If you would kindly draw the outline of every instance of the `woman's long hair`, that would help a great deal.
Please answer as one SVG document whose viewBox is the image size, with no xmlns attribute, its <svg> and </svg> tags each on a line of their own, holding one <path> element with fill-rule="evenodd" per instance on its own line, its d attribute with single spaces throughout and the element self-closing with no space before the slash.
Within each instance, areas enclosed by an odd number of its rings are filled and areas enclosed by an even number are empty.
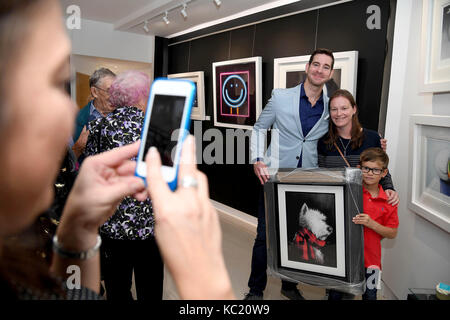
<svg viewBox="0 0 450 320">
<path fill-rule="evenodd" d="M 352 117 L 351 140 L 351 146 L 353 150 L 358 149 L 362 145 L 364 138 L 364 134 L 360 123 L 358 117 L 358 110 Z M 330 118 L 329 125 L 328 136 L 325 143 L 330 151 L 334 144 L 337 143 L 339 137 L 336 126 Z M 350 103 L 353 108 L 357 107 L 355 100 L 351 93 L 348 90 L 340 89 L 335 91 L 329 100 L 329 111 L 330 109 L 332 100 L 338 97 L 342 97 L 347 99 Z"/>
</svg>

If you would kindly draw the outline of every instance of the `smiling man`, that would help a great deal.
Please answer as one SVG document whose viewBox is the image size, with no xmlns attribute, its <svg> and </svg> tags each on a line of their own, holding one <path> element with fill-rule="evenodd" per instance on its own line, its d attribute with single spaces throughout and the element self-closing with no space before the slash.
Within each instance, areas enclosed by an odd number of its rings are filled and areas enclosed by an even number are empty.
<svg viewBox="0 0 450 320">
<path fill-rule="evenodd" d="M 251 155 L 255 173 L 262 185 L 269 180 L 269 167 L 274 169 L 281 168 L 308 168 L 317 167 L 317 142 L 328 130 L 329 113 L 328 108 L 328 99 L 325 84 L 333 75 L 334 57 L 331 51 L 327 49 L 317 49 L 312 54 L 306 68 L 306 80 L 294 88 L 273 90 L 272 95 L 259 117 L 253 128 L 251 140 Z M 267 283 L 267 259 L 264 196 L 262 187 L 258 210 L 258 219 L 257 236 L 253 247 L 251 275 L 248 284 L 250 290 L 245 299 L 257 300 L 263 298 L 263 292 Z M 296 284 L 283 280 L 281 294 L 292 300 L 304 300 L 297 288 Z M 276 132 L 278 136 L 275 140 L 272 133 L 272 142 L 267 151 L 264 149 L 267 131 L 271 126 Z"/>
</svg>

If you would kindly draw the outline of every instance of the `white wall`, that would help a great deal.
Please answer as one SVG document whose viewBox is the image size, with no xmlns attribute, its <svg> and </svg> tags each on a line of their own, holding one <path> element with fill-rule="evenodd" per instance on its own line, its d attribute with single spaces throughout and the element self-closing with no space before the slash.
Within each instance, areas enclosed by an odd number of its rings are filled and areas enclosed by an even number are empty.
<svg viewBox="0 0 450 320">
<path fill-rule="evenodd" d="M 101 22 L 81 19 L 81 29 L 68 30 L 68 34 L 72 41 L 72 54 L 82 55 L 96 57 L 100 57 L 124 60 L 149 63 L 153 63 L 154 51 L 154 36 L 148 35 L 142 35 L 114 30 L 113 25 Z"/>
<path fill-rule="evenodd" d="M 434 288 L 438 282 L 450 283 L 450 234 L 418 215 L 407 207 L 408 200 L 409 160 L 410 147 L 409 142 L 409 116 L 413 114 L 450 115 L 450 93 L 436 94 L 425 94 L 419 92 L 420 70 L 421 26 L 422 0 L 398 0 L 396 14 L 391 76 L 386 124 L 386 137 L 388 141 L 388 153 L 390 157 L 390 168 L 395 186 L 400 195 L 401 201 L 398 209 L 400 224 L 397 238 L 393 240 L 383 240 L 383 281 L 399 299 L 406 299 L 408 293 L 408 288 Z"/>
</svg>

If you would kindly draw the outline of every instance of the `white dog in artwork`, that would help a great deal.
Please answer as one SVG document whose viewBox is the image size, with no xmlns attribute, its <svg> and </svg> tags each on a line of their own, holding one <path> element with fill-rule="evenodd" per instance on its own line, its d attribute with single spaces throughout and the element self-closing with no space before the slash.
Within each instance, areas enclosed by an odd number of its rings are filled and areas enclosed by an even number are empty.
<svg viewBox="0 0 450 320">
<path fill-rule="evenodd" d="M 333 231 L 333 228 L 327 224 L 325 215 L 319 211 L 308 207 L 305 202 L 300 209 L 299 218 L 299 229 L 294 238 L 294 242 L 297 246 L 302 251 L 301 255 L 304 260 L 314 260 L 319 263 L 323 264 L 324 260 L 324 256 L 321 249 L 326 243 L 326 239 L 330 236 Z"/>
</svg>

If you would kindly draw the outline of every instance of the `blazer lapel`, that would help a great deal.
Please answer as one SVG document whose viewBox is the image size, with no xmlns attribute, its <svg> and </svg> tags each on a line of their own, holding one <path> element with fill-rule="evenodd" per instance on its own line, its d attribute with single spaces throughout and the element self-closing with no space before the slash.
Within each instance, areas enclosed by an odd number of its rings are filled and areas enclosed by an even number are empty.
<svg viewBox="0 0 450 320">
<path fill-rule="evenodd" d="M 303 132 L 301 123 L 300 118 L 300 114 L 299 105 L 301 88 L 302 84 L 299 84 L 295 89 L 294 96 L 293 94 L 291 107 L 293 108 L 293 113 L 295 117 L 294 121 L 297 127 L 297 130 L 301 138 L 303 138 Z"/>
</svg>

